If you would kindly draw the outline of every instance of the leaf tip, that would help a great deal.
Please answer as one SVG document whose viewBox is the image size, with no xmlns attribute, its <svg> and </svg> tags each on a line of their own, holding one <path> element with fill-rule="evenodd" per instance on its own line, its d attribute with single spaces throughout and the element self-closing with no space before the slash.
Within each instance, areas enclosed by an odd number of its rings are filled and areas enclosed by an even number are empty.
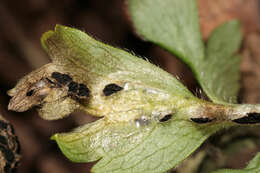
<svg viewBox="0 0 260 173">
<path fill-rule="evenodd" d="M 57 141 L 58 139 L 58 134 L 57 133 L 53 135 L 50 137 L 50 141 L 51 140 Z"/>
<path fill-rule="evenodd" d="M 42 35 L 40 42 L 41 40 L 41 44 L 44 50 L 47 52 L 48 48 L 46 44 L 45 44 L 48 38 L 50 38 L 54 33 L 55 32 L 51 30 L 46 32 Z"/>
</svg>

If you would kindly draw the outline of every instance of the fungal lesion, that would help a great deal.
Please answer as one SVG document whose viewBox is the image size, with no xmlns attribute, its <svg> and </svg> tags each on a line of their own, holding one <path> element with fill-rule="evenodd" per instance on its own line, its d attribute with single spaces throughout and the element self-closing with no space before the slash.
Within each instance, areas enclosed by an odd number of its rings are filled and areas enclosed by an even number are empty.
<svg viewBox="0 0 260 173">
<path fill-rule="evenodd" d="M 248 113 L 246 116 L 239 118 L 233 120 L 233 122 L 240 124 L 255 124 L 260 123 L 260 113 L 252 112 L 253 113 Z"/>
<path fill-rule="evenodd" d="M 108 84 L 104 87 L 103 92 L 103 93 L 105 96 L 109 96 L 122 90 L 123 90 L 123 87 L 120 86 L 114 83 L 109 83 L 111 84 Z"/>
<path fill-rule="evenodd" d="M 161 119 L 160 117 L 159 122 L 165 122 L 171 119 L 172 118 L 172 114 L 168 114 L 164 115 Z"/>
<path fill-rule="evenodd" d="M 90 91 L 88 87 L 84 84 L 76 81 L 70 73 L 64 72 L 56 66 L 52 64 L 49 64 L 31 73 L 20 80 L 14 89 L 11 90 L 7 93 L 12 97 L 8 105 L 8 109 L 20 112 L 26 111 L 34 106 L 40 107 L 39 112 L 42 118 L 51 120 L 55 119 L 59 119 L 64 117 L 68 115 L 76 109 L 81 109 L 82 105 L 81 104 L 86 101 L 90 98 Z M 72 87 L 73 83 L 76 85 Z"/>
<path fill-rule="evenodd" d="M 60 84 L 61 85 L 65 85 L 72 81 L 72 77 L 67 74 L 63 74 L 59 72 L 53 72 L 51 75 L 52 78 L 56 80 L 56 82 Z"/>
<path fill-rule="evenodd" d="M 191 122 L 192 121 L 199 124 L 203 124 L 212 122 L 217 119 L 213 118 L 203 117 L 198 117 L 200 118 L 191 118 Z"/>
</svg>

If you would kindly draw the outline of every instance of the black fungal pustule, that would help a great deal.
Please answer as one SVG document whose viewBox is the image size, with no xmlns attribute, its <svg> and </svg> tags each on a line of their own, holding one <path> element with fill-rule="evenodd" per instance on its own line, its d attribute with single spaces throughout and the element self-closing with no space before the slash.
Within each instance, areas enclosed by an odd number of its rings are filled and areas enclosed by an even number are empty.
<svg viewBox="0 0 260 173">
<path fill-rule="evenodd" d="M 65 85 L 72 81 L 72 79 L 69 75 L 60 73 L 58 72 L 53 72 L 51 75 L 51 77 L 55 79 L 59 84 L 64 85 Z"/>
<path fill-rule="evenodd" d="M 191 119 L 193 122 L 201 124 L 206 123 L 212 122 L 214 119 L 204 118 L 191 118 Z"/>
<path fill-rule="evenodd" d="M 235 122 L 239 124 L 253 124 L 260 123 L 260 113 L 249 113 L 247 116 L 233 120 L 233 122 Z"/>
<path fill-rule="evenodd" d="M 27 92 L 26 95 L 27 96 L 32 96 L 34 92 L 34 90 L 31 90 Z"/>
<path fill-rule="evenodd" d="M 90 95 L 90 90 L 83 84 L 79 84 L 78 93 L 76 94 L 80 97 L 89 97 Z"/>
<path fill-rule="evenodd" d="M 69 83 L 68 88 L 68 92 L 75 94 L 77 94 L 77 92 L 79 88 L 79 84 L 73 81 Z"/>
<path fill-rule="evenodd" d="M 103 88 L 103 92 L 105 96 L 109 96 L 117 92 L 122 90 L 123 88 L 122 87 L 117 85 L 118 84 L 111 83 L 113 84 L 110 84 L 106 85 L 104 89 Z"/>
<path fill-rule="evenodd" d="M 170 120 L 168 119 L 171 119 L 172 115 L 172 114 L 168 114 L 166 115 L 158 121 L 163 122 Z"/>
</svg>

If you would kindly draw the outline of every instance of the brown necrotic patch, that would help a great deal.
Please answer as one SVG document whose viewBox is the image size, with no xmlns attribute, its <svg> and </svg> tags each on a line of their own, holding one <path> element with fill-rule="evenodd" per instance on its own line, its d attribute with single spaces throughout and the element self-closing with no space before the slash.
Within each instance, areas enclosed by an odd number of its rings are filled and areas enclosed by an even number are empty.
<svg viewBox="0 0 260 173">
<path fill-rule="evenodd" d="M 103 92 L 105 96 L 109 96 L 117 92 L 122 90 L 123 88 L 120 86 L 116 84 L 113 83 L 111 84 L 106 85 L 104 89 L 103 88 Z"/>
<path fill-rule="evenodd" d="M 233 122 L 235 122 L 239 124 L 253 124 L 260 123 L 260 113 L 249 113 L 247 116 L 233 120 Z"/>
<path fill-rule="evenodd" d="M 90 96 L 90 91 L 87 87 L 87 86 L 82 83 L 79 84 L 71 79 L 73 78 L 69 76 L 69 75 L 58 72 L 53 72 L 51 75 L 52 80 L 48 78 L 44 78 L 42 79 L 34 85 L 33 89 L 29 90 L 26 94 L 26 96 L 36 96 L 40 97 L 40 95 L 42 95 L 47 96 L 48 92 L 51 92 L 51 89 L 56 88 L 64 89 L 66 91 L 67 89 L 68 95 L 68 96 L 72 96 L 72 98 L 81 99 L 83 99 Z"/>
<path fill-rule="evenodd" d="M 204 118 L 191 118 L 192 121 L 196 123 L 201 124 L 212 122 L 214 119 L 211 119 L 206 117 Z"/>
</svg>

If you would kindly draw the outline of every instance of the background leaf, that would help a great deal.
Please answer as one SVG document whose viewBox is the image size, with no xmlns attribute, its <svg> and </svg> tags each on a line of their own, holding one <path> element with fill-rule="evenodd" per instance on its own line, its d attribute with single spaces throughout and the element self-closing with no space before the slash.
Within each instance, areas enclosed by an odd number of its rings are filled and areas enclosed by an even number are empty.
<svg viewBox="0 0 260 173">
<path fill-rule="evenodd" d="M 141 35 L 145 39 L 153 42 L 157 44 L 171 52 L 177 55 L 186 63 L 192 66 L 197 62 L 202 61 L 204 57 L 204 47 L 203 43 L 201 39 L 199 23 L 198 21 L 197 6 L 196 1 L 192 0 L 163 0 L 165 1 L 157 0 L 128 0 L 128 4 L 130 15 L 137 33 Z"/>
<path fill-rule="evenodd" d="M 234 55 L 239 48 L 241 43 L 240 25 L 238 21 L 232 21 L 224 24 L 215 29 L 212 33 L 208 41 L 206 52 L 206 56 L 205 60 L 201 62 L 196 73 L 197 77 L 200 82 L 203 89 L 211 99 L 213 102 L 226 104 L 224 102 L 235 103 L 237 100 L 237 95 L 240 87 L 239 82 L 240 75 L 239 72 L 239 66 L 241 58 L 239 55 Z"/>
<path fill-rule="evenodd" d="M 241 38 L 240 27 L 237 21 L 233 21 L 218 28 L 213 32 L 209 40 L 205 55 L 204 54 L 204 47 L 200 35 L 198 16 L 197 12 L 196 1 L 192 0 L 185 0 L 181 1 L 177 0 L 167 0 L 163 1 L 157 0 L 145 0 L 141 1 L 137 0 L 129 0 L 129 7 L 130 15 L 137 33 L 141 35 L 145 39 L 157 44 L 166 49 L 170 52 L 177 55 L 181 59 L 189 66 L 195 75 L 198 81 L 210 99 L 214 102 L 223 104 L 236 102 L 239 85 L 238 81 L 239 77 L 239 66 L 240 58 L 234 56 L 234 54 L 238 49 L 241 43 Z"/>
</svg>

